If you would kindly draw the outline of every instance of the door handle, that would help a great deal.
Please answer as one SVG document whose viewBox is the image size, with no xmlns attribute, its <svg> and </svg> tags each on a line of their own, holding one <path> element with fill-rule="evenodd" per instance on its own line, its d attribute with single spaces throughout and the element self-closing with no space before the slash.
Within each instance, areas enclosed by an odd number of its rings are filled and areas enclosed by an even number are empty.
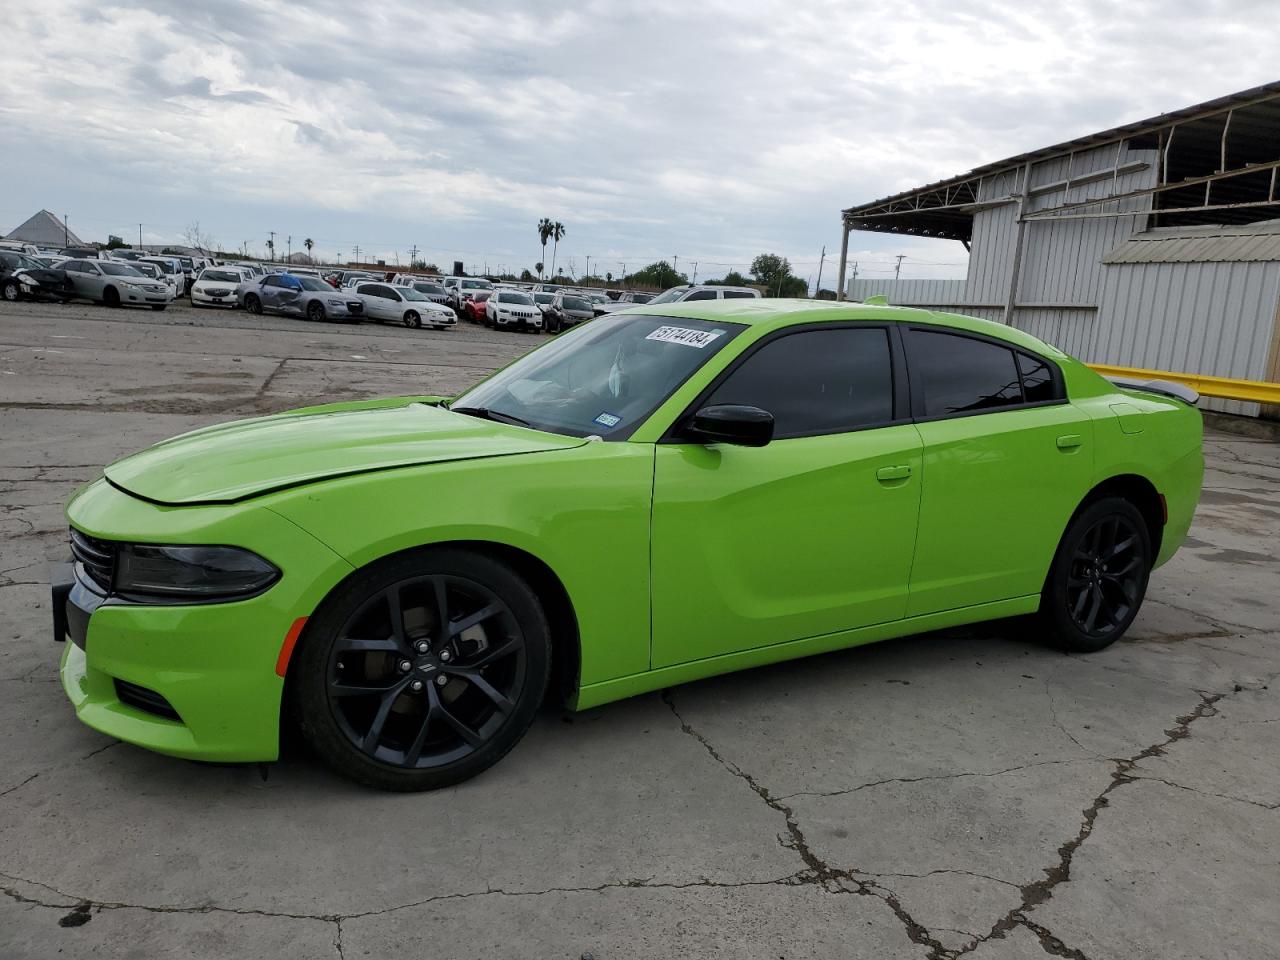
<svg viewBox="0 0 1280 960">
<path fill-rule="evenodd" d="M 1067 451 L 1079 448 L 1083 443 L 1083 436 L 1076 434 L 1059 435 L 1056 440 L 1056 445 L 1059 450 Z"/>
<path fill-rule="evenodd" d="M 904 480 L 908 479 L 911 475 L 912 469 L 910 465 L 896 465 L 883 467 L 878 469 L 876 474 L 877 478 L 880 482 L 888 482 Z"/>
</svg>

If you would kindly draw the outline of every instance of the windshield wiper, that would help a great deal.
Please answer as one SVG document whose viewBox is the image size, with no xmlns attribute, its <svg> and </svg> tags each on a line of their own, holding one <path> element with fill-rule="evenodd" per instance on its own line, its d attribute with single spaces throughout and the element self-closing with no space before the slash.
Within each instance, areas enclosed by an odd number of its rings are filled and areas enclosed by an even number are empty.
<svg viewBox="0 0 1280 960">
<path fill-rule="evenodd" d="M 484 407 L 456 406 L 451 406 L 447 408 L 452 412 L 498 422 L 527 427 L 531 426 L 530 422 L 519 417 L 510 414 Z"/>
</svg>

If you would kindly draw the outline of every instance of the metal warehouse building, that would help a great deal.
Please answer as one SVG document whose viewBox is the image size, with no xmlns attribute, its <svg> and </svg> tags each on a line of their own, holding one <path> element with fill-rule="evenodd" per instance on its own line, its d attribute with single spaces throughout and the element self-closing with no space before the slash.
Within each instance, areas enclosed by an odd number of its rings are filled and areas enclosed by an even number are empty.
<svg viewBox="0 0 1280 960">
<path fill-rule="evenodd" d="M 882 294 L 892 303 L 965 313 L 1012 324 L 1092 363 L 1255 380 L 1280 381 L 1280 82 L 982 166 L 969 173 L 845 210 L 839 289 L 851 300 Z M 966 280 L 852 280 L 846 285 L 848 238 L 852 229 L 958 240 L 971 252 Z M 1257 403 L 1207 400 L 1204 406 L 1232 413 L 1259 415 Z"/>
</svg>

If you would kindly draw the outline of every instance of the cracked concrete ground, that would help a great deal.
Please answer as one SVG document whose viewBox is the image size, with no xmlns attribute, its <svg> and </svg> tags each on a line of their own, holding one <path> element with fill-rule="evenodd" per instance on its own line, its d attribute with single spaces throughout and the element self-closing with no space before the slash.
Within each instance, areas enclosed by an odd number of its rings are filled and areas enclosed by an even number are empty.
<svg viewBox="0 0 1280 960">
<path fill-rule="evenodd" d="M 1128 639 L 1097 655 L 1070 656 L 1008 638 L 993 626 L 921 636 L 692 684 L 566 718 L 548 711 L 509 758 L 479 779 L 447 791 L 410 797 L 371 793 L 336 779 L 296 750 L 271 767 L 191 764 L 116 743 L 77 724 L 56 680 L 57 646 L 51 642 L 45 565 L 64 551 L 63 502 L 112 457 L 200 424 L 336 398 L 454 391 L 537 342 L 465 326 L 445 333 L 369 327 L 343 328 L 174 308 L 163 315 L 82 307 L 0 305 L 0 738 L 0 957 L 477 957 L 492 958 L 843 957 L 1002 960 L 1029 958 L 1272 958 L 1280 941 L 1280 590 L 1280 446 L 1211 433 L 1205 495 L 1186 549 L 1154 576 L 1145 608 Z"/>
</svg>

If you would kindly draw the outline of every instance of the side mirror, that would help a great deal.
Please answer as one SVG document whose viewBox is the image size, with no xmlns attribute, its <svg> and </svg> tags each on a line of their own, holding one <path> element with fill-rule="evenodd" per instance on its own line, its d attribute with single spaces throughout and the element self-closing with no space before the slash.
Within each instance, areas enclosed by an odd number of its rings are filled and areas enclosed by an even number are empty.
<svg viewBox="0 0 1280 960">
<path fill-rule="evenodd" d="M 687 423 L 684 433 L 690 440 L 700 443 L 712 443 L 719 442 L 737 445 L 759 447 L 766 445 L 773 439 L 774 418 L 768 411 L 750 405 L 721 404 L 704 407 L 697 411 Z"/>
</svg>

